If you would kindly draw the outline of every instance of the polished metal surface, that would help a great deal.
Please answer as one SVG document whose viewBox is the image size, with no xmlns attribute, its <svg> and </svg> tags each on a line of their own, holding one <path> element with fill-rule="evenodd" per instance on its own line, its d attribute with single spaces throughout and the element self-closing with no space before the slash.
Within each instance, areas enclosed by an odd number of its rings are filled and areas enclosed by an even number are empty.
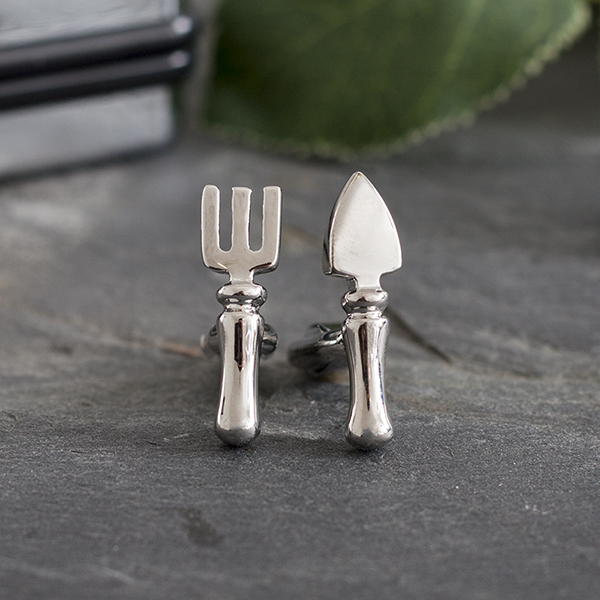
<svg viewBox="0 0 600 600">
<path fill-rule="evenodd" d="M 218 272 L 229 274 L 230 281 L 218 290 L 217 299 L 225 307 L 215 326 L 206 339 L 205 345 L 219 351 L 222 363 L 220 399 L 215 425 L 216 435 L 227 444 L 239 446 L 249 443 L 260 434 L 260 420 L 257 395 L 259 356 L 274 351 L 277 339 L 274 330 L 265 324 L 258 310 L 267 298 L 266 290 L 254 282 L 254 275 L 274 270 L 277 266 L 279 256 L 281 213 L 281 189 L 274 186 L 263 188 L 263 240 L 261 248 L 256 251 L 251 250 L 249 244 L 250 201 L 251 190 L 244 187 L 234 187 L 232 198 L 232 229 L 230 250 L 221 250 L 219 236 L 219 188 L 208 184 L 203 190 L 201 211 L 202 251 L 203 260 L 206 266 Z"/>
<path fill-rule="evenodd" d="M 355 173 L 343 189 L 333 209 L 328 230 L 325 239 L 324 270 L 326 274 L 343 277 L 350 281 L 350 290 L 342 299 L 342 305 L 348 316 L 340 329 L 321 325 L 313 326 L 312 331 L 318 336 L 316 341 L 295 345 L 289 352 L 290 361 L 316 376 L 340 367 L 340 348 L 344 347 L 350 378 L 351 396 L 345 437 L 352 445 L 364 449 L 380 447 L 391 439 L 393 431 L 386 409 L 384 382 L 385 357 L 388 333 L 388 322 L 383 312 L 388 303 L 388 294 L 381 288 L 380 277 L 401 267 L 402 261 L 400 242 L 394 222 L 385 203 L 370 181 L 361 173 Z"/>
<path fill-rule="evenodd" d="M 401 249 L 397 231 L 391 215 L 384 201 L 376 189 L 366 176 L 359 172 L 352 175 L 344 187 L 333 208 L 328 231 L 325 238 L 324 270 L 328 274 L 344 277 L 353 280 L 355 289 L 380 289 L 380 278 L 383 274 L 395 271 L 401 267 L 402 263 Z"/>
<path fill-rule="evenodd" d="M 278 337 L 274 328 L 265 322 L 261 341 L 260 354 L 262 356 L 266 356 L 272 353 L 276 349 L 278 341 Z M 217 324 L 206 334 L 202 335 L 200 341 L 201 349 L 204 351 L 208 350 L 216 354 L 220 355 L 220 347 Z"/>
</svg>

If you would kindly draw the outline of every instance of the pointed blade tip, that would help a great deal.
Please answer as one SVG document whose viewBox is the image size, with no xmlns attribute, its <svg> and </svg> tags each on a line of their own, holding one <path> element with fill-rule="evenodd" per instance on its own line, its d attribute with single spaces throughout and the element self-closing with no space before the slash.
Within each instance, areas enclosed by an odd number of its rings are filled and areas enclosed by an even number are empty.
<svg viewBox="0 0 600 600">
<path fill-rule="evenodd" d="M 394 221 L 385 202 L 371 181 L 362 172 L 357 171 L 348 180 L 334 206 L 331 216 L 329 228 L 325 238 L 323 269 L 326 274 L 354 278 L 357 282 L 368 281 L 370 285 L 382 275 L 399 269 L 402 265 L 402 252 L 399 238 Z"/>
</svg>

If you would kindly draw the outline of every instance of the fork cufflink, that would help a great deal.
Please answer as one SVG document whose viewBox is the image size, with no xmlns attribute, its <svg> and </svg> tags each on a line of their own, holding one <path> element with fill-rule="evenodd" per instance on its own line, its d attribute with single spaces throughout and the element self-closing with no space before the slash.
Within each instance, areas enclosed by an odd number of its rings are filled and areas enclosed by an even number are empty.
<svg viewBox="0 0 600 600">
<path fill-rule="evenodd" d="M 212 331 L 203 338 L 202 346 L 220 353 L 222 368 L 219 407 L 215 422 L 215 432 L 222 441 L 233 446 L 242 446 L 256 438 L 260 432 L 260 419 L 258 403 L 258 378 L 259 356 L 273 351 L 278 343 L 275 331 L 265 323 L 258 311 L 268 296 L 265 288 L 254 282 L 254 274 L 273 271 L 277 266 L 279 256 L 281 220 L 281 189 L 274 186 L 263 188 L 263 240 L 261 248 L 255 252 L 249 247 L 250 189 L 242 187 L 233 188 L 231 207 L 232 213 L 231 249 L 226 251 L 221 250 L 219 236 L 219 189 L 210 184 L 203 189 L 201 213 L 202 255 L 205 265 L 218 272 L 229 274 L 230 281 L 217 291 L 217 300 L 225 307 Z"/>
</svg>

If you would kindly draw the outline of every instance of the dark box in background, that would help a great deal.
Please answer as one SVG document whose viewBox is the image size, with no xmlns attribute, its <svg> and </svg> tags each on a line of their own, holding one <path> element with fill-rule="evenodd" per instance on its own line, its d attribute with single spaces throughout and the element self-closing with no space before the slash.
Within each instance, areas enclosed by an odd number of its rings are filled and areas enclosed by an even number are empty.
<svg viewBox="0 0 600 600">
<path fill-rule="evenodd" d="M 178 16 L 178 3 L 171 0 L 104 0 L 100 3 L 87 0 L 4 0 L 0 5 L 0 177 L 30 171 L 95 160 L 163 145 L 171 139 L 174 129 L 171 82 L 180 77 L 189 65 L 190 55 L 187 50 L 192 34 L 192 20 Z"/>
</svg>

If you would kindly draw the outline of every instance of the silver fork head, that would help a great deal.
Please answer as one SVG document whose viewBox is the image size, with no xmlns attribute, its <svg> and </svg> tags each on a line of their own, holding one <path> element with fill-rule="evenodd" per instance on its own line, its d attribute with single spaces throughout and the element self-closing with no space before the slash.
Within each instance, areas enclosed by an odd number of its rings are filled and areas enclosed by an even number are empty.
<svg viewBox="0 0 600 600">
<path fill-rule="evenodd" d="M 215 271 L 229 274 L 231 282 L 253 282 L 254 274 L 272 271 L 278 266 L 281 226 L 281 189 L 275 185 L 263 188 L 262 246 L 257 252 L 250 249 L 249 240 L 250 208 L 251 189 L 244 187 L 234 187 L 231 201 L 232 221 L 231 248 L 225 251 L 220 248 L 219 221 L 220 193 L 215 185 L 208 185 L 203 189 L 201 215 L 202 253 L 204 264 Z"/>
</svg>

